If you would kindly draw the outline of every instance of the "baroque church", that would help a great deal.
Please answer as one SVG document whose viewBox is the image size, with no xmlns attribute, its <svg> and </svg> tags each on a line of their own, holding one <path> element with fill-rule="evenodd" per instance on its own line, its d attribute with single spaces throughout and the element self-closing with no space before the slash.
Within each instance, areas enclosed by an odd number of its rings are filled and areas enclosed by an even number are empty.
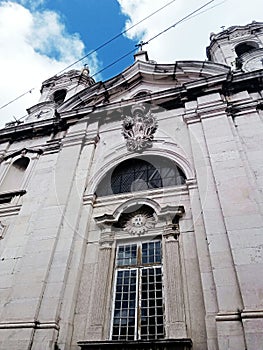
<svg viewBox="0 0 263 350">
<path fill-rule="evenodd" d="M 157 63 L 149 59 L 146 50 L 135 54 L 133 64 L 118 75 L 106 81 L 95 82 L 85 66 L 81 71 L 72 70 L 44 81 L 39 102 L 28 109 L 28 115 L 23 123 L 7 123 L 0 133 L 0 349 L 5 350 L 151 350 L 263 350 L 263 196 L 263 128 L 263 23 L 253 22 L 247 25 L 231 27 L 211 36 L 206 61 L 178 61 L 173 64 Z"/>
</svg>

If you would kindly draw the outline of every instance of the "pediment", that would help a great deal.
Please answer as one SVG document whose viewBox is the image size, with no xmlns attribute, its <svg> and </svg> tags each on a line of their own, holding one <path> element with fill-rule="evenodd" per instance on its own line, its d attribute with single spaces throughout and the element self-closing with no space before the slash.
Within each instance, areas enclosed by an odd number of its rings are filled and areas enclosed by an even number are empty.
<svg viewBox="0 0 263 350">
<path fill-rule="evenodd" d="M 180 61 L 173 64 L 158 64 L 150 61 L 146 62 L 137 61 L 120 74 L 104 82 L 98 82 L 75 95 L 60 106 L 57 112 L 65 112 L 93 106 L 97 107 L 107 104 L 125 100 L 134 99 L 138 96 L 149 95 L 165 90 L 183 87 L 187 84 L 208 79 L 220 75 L 224 75 L 229 73 L 230 67 L 206 61 Z"/>
</svg>

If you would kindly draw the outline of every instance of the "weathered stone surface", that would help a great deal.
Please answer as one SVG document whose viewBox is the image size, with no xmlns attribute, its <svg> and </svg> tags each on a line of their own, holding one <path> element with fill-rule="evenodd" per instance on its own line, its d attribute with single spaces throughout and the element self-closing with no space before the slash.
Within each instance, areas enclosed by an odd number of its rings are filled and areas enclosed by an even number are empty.
<svg viewBox="0 0 263 350">
<path fill-rule="evenodd" d="M 44 82 L 40 103 L 29 109 L 29 117 L 25 124 L 9 125 L 0 132 L 0 350 L 76 350 L 81 346 L 91 346 L 89 341 L 110 346 L 112 324 L 116 250 L 119 244 L 143 243 L 159 239 L 162 243 L 163 297 L 164 301 L 165 337 L 179 346 L 180 339 L 186 339 L 187 347 L 197 350 L 259 350 L 262 344 L 263 300 L 263 253 L 262 216 L 263 210 L 262 119 L 262 70 L 245 73 L 238 70 L 234 73 L 223 62 L 235 67 L 237 58 L 242 60 L 237 63 L 249 68 L 249 55 L 238 57 L 235 47 L 242 37 L 256 41 L 262 39 L 262 30 L 255 37 L 253 29 L 263 29 L 262 24 L 253 23 L 244 27 L 231 27 L 228 33 L 212 35 L 210 53 L 213 62 L 178 62 L 174 65 L 160 65 L 138 60 L 121 74 L 102 85 L 93 83 L 87 71 L 70 73 L 50 80 L 54 85 Z M 133 133 L 135 148 L 127 147 L 122 133 L 123 116 L 139 107 L 153 114 L 151 129 L 143 128 L 136 116 Z M 141 184 L 142 188 L 130 186 L 128 191 L 116 190 L 116 183 L 112 185 L 112 171 L 126 159 L 132 159 L 135 165 L 129 176 Z M 76 83 L 75 76 L 82 77 L 75 94 L 71 91 L 53 114 L 53 119 L 37 117 L 34 113 L 47 112 L 47 108 L 55 108 L 54 92 Z M 177 171 L 171 175 L 170 167 L 163 167 L 159 157 L 170 160 Z M 140 207 L 150 221 L 143 226 L 137 216 Z M 110 195 L 101 195 L 97 189 L 103 184 L 111 189 Z M 147 170 L 135 167 L 138 158 L 149 163 Z M 29 165 L 17 167 L 15 161 L 28 157 Z M 150 142 L 142 148 L 136 134 Z M 169 177 L 175 176 L 169 186 Z"/>
</svg>

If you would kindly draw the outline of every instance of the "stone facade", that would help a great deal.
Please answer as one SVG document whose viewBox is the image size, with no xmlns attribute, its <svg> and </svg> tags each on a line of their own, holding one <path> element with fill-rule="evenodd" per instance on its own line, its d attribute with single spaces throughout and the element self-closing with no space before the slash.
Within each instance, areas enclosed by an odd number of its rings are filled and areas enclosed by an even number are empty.
<svg viewBox="0 0 263 350">
<path fill-rule="evenodd" d="M 209 62 L 185 61 L 172 64 L 158 64 L 148 60 L 147 53 L 139 52 L 133 65 L 117 76 L 103 83 L 91 80 L 87 67 L 82 72 L 72 71 L 44 82 L 40 102 L 28 110 L 28 118 L 21 124 L 9 123 L 0 133 L 0 350 L 151 349 L 228 350 L 250 350 L 263 349 L 263 237 L 262 233 L 263 203 L 262 127 L 263 111 L 263 54 L 263 23 L 253 23 L 243 27 L 232 27 L 217 35 L 213 34 L 208 51 Z M 143 340 L 143 321 L 138 314 L 134 339 L 114 341 L 113 322 L 117 264 L 116 253 L 121 245 L 146 246 L 148 242 L 160 242 L 162 257 L 162 288 L 164 336 L 157 340 Z M 126 270 L 143 271 L 141 263 Z M 141 301 L 137 301 L 136 314 L 142 307 Z"/>
</svg>

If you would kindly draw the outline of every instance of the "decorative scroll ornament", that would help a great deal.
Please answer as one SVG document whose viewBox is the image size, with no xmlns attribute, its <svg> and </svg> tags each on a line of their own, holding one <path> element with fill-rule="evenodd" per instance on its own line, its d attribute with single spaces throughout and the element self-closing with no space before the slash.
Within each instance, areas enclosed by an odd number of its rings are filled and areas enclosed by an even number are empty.
<svg viewBox="0 0 263 350">
<path fill-rule="evenodd" d="M 126 141 L 126 146 L 129 151 L 135 151 L 140 152 L 144 149 L 148 147 L 152 147 L 153 135 L 157 128 L 157 121 L 155 116 L 153 116 L 150 110 L 147 113 L 146 108 L 143 104 L 137 104 L 131 107 L 131 116 L 125 116 L 123 122 L 122 126 L 123 130 L 122 133 Z"/>
<path fill-rule="evenodd" d="M 151 215 L 144 213 L 138 213 L 130 218 L 126 223 L 124 229 L 126 231 L 131 234 L 138 235 L 143 234 L 148 231 L 148 229 L 152 228 L 154 227 L 156 223 L 155 219 Z"/>
</svg>

